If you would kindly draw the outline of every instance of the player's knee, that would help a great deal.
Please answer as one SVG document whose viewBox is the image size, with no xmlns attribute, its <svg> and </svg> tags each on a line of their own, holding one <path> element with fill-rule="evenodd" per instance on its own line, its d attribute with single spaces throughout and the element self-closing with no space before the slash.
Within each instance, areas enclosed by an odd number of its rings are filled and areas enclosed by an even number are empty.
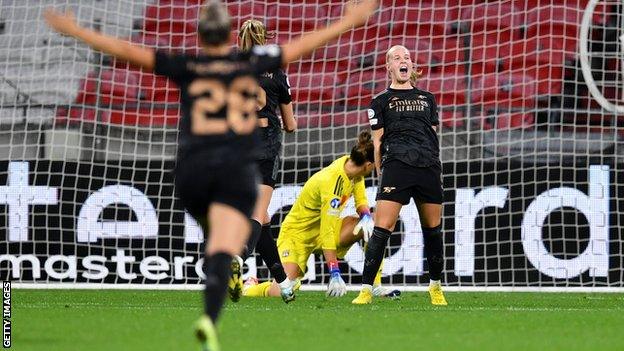
<svg viewBox="0 0 624 351">
<path fill-rule="evenodd" d="M 380 218 L 376 217 L 375 220 L 375 226 L 381 228 L 382 228 L 388 231 L 393 231 L 394 228 L 396 224 L 397 219 L 395 217 L 394 219 L 390 218 Z"/>
</svg>

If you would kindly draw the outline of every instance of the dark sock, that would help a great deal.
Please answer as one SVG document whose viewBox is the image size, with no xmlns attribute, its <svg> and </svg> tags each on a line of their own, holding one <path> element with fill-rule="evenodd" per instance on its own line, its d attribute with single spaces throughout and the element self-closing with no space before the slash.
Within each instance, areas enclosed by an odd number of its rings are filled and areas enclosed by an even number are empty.
<svg viewBox="0 0 624 351">
<path fill-rule="evenodd" d="M 430 280 L 440 280 L 444 264 L 443 247 L 443 242 L 441 229 L 441 225 L 434 228 L 426 228 L 422 227 L 422 230 L 424 238 L 424 248 L 429 269 Z"/>
<path fill-rule="evenodd" d="M 253 254 L 253 252 L 256 247 L 262 231 L 262 225 L 258 221 L 251 219 L 251 234 L 241 255 L 241 257 L 244 261 Z"/>
<path fill-rule="evenodd" d="M 216 322 L 224 302 L 226 294 L 228 281 L 231 273 L 232 256 L 230 254 L 219 252 L 205 258 L 204 267 L 204 272 L 206 276 L 205 282 L 204 299 L 204 308 L 205 314 L 209 316 L 213 322 Z"/>
<path fill-rule="evenodd" d="M 362 284 L 373 285 L 374 279 L 381 264 L 387 244 L 389 238 L 392 232 L 386 229 L 378 227 L 374 227 L 374 230 L 368 242 L 365 257 L 364 269 L 362 279 Z"/>
<path fill-rule="evenodd" d="M 262 226 L 261 234 L 256 246 L 256 250 L 269 269 L 274 279 L 279 283 L 283 282 L 286 278 L 286 275 L 280 259 L 276 243 L 272 236 L 271 231 L 270 224 Z"/>
</svg>

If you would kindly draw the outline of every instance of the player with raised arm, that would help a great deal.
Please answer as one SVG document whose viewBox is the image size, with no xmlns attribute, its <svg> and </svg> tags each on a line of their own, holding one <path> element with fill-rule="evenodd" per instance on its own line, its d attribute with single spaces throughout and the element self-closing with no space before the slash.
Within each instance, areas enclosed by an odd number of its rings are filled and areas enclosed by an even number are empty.
<svg viewBox="0 0 624 351">
<path fill-rule="evenodd" d="M 261 90 L 258 100 L 258 118 L 261 143 L 258 149 L 258 165 L 261 175 L 261 182 L 259 186 L 258 197 L 251 221 L 251 234 L 245 249 L 241 257 L 235 256 L 232 266 L 232 277 L 229 283 L 230 298 L 234 301 L 238 301 L 242 291 L 242 262 L 250 256 L 255 249 L 266 264 L 272 275 L 279 284 L 281 297 L 287 303 L 293 300 L 295 296 L 292 283 L 285 273 L 279 257 L 276 244 L 271 234 L 270 224 L 271 220 L 268 214 L 268 208 L 277 179 L 278 172 L 280 165 L 281 137 L 281 124 L 286 132 L 294 132 L 296 128 L 289 83 L 284 71 L 279 68 L 261 74 L 258 79 Z M 240 29 L 238 37 L 240 50 L 249 51 L 255 46 L 266 44 L 267 40 L 274 37 L 274 33 L 267 32 L 266 28 L 263 23 L 257 20 L 251 19 L 244 22 Z M 282 123 L 275 112 L 279 107 Z"/>
<path fill-rule="evenodd" d="M 374 166 L 373 145 L 370 132 L 360 132 L 357 143 L 352 149 L 350 153 L 336 160 L 329 166 L 314 174 L 305 184 L 300 194 L 282 224 L 278 239 L 278 248 L 286 273 L 293 282 L 304 276 L 309 256 L 314 252 L 322 252 L 331 275 L 327 291 L 327 296 L 340 297 L 346 293 L 346 285 L 340 274 L 338 259 L 343 259 L 353 244 L 363 238 L 367 240 L 372 233 L 374 225 L 365 192 L 364 178 L 372 172 Z M 265 282 L 260 284 L 246 284 L 244 296 L 279 296 L 280 290 L 276 283 Z M 339 217 L 350 196 L 354 197 L 357 216 Z M 377 273 L 374 292 L 379 296 L 389 294 L 381 285 L 381 272 Z M 393 291 L 392 297 L 398 296 L 401 292 Z"/>
<path fill-rule="evenodd" d="M 377 1 L 365 0 L 347 5 L 344 17 L 325 28 L 308 34 L 283 46 L 256 46 L 250 52 L 233 52 L 229 44 L 231 20 L 225 6 L 219 0 L 209 0 L 201 9 L 197 32 L 203 52 L 199 55 L 172 54 L 137 45 L 79 26 L 72 14 L 61 14 L 51 10 L 46 10 L 45 19 L 54 30 L 82 41 L 93 48 L 142 68 L 170 78 L 180 87 L 182 116 L 179 126 L 179 145 L 175 172 L 176 192 L 184 207 L 207 231 L 205 250 L 204 272 L 206 276 L 204 294 L 204 314 L 196 325 L 196 332 L 204 350 L 220 350 L 215 325 L 225 299 L 233 255 L 241 253 L 250 233 L 249 219 L 255 205 L 257 190 L 257 167 L 252 155 L 255 145 L 253 135 L 257 122 L 257 98 L 261 92 L 255 77 L 265 72 L 274 70 L 307 54 L 353 27 L 364 24 L 377 7 Z"/>
<path fill-rule="evenodd" d="M 386 66 L 391 79 L 391 86 L 373 99 L 368 115 L 373 134 L 375 153 L 375 165 L 380 178 L 376 201 L 375 228 L 366 248 L 362 289 L 357 298 L 353 300 L 354 304 L 370 304 L 373 298 L 372 289 L 373 279 L 381 263 L 388 240 L 394 228 L 402 206 L 408 204 L 412 197 L 417 206 L 421 223 L 430 278 L 429 292 L 432 305 L 447 305 L 441 286 L 441 276 L 443 268 L 443 241 L 441 229 L 441 216 L 443 197 L 437 128 L 439 121 L 436 101 L 432 93 L 414 88 L 412 77 L 420 72 L 415 72 L 409 51 L 404 46 L 393 46 L 386 54 Z"/>
</svg>

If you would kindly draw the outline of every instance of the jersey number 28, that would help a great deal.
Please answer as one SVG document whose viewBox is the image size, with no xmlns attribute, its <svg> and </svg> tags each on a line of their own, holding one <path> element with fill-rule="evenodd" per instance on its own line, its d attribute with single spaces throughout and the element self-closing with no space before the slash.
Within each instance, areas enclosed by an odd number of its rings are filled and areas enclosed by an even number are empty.
<svg viewBox="0 0 624 351">
<path fill-rule="evenodd" d="M 214 79 L 198 79 L 191 83 L 188 90 L 191 96 L 196 97 L 191 112 L 192 117 L 191 128 L 192 133 L 198 135 L 224 134 L 230 129 L 239 134 L 245 135 L 253 132 L 257 123 L 257 117 L 256 113 L 258 104 L 257 100 L 261 89 L 254 78 L 247 76 L 241 76 L 233 80 L 228 87 L 221 81 Z M 215 114 L 221 111 L 226 106 L 226 119 L 206 117 L 206 114 Z"/>
</svg>

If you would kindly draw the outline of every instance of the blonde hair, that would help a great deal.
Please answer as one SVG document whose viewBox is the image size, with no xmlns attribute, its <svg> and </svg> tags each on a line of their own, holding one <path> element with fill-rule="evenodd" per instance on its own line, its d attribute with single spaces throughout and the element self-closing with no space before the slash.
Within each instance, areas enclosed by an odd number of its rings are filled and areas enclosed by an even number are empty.
<svg viewBox="0 0 624 351">
<path fill-rule="evenodd" d="M 423 76 L 423 70 L 421 69 L 416 69 L 414 68 L 410 77 L 410 83 L 415 87 L 418 80 L 420 78 Z M 393 51 L 398 48 L 403 48 L 407 51 L 409 52 L 409 51 L 405 46 L 399 45 L 394 45 L 387 51 L 386 56 L 386 63 L 390 60 L 390 56 Z"/>
<path fill-rule="evenodd" d="M 267 31 L 265 26 L 260 20 L 250 19 L 245 21 L 242 25 L 238 35 L 240 48 L 244 51 L 248 51 L 255 45 L 265 45 L 267 40 L 274 38 L 274 33 Z"/>
<path fill-rule="evenodd" d="M 414 69 L 410 77 L 410 82 L 413 87 L 417 87 L 416 86 L 418 79 L 422 77 L 423 75 L 423 69 Z"/>
</svg>

